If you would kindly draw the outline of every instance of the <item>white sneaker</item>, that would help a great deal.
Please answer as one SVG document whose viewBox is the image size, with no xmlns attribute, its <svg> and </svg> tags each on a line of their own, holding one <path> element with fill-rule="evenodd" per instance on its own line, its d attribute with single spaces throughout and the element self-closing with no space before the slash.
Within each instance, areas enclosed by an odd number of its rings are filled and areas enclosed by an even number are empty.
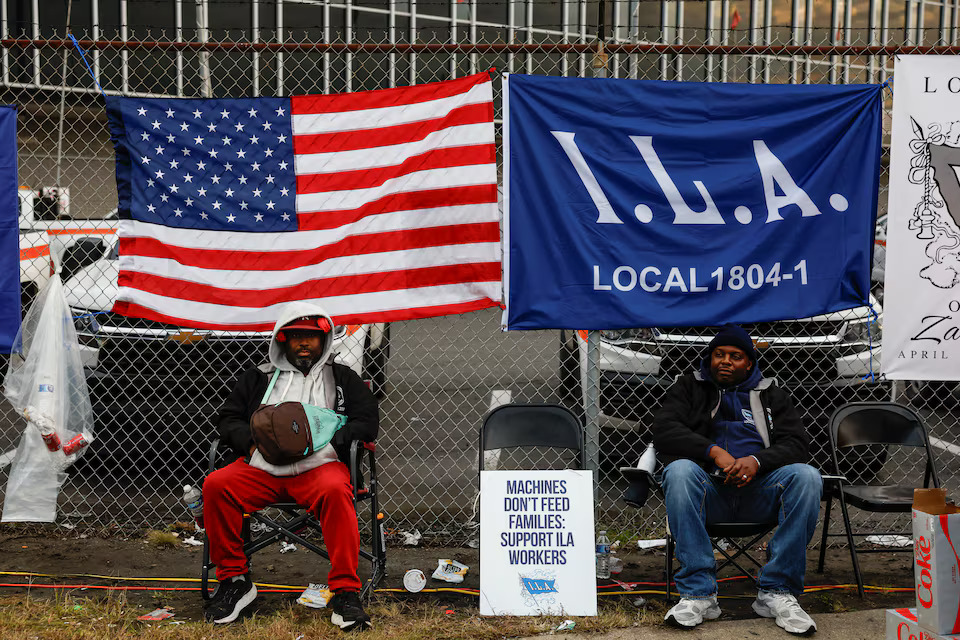
<svg viewBox="0 0 960 640">
<path fill-rule="evenodd" d="M 704 619 L 713 620 L 719 617 L 721 612 L 716 595 L 709 598 L 694 599 L 690 598 L 683 598 L 668 611 L 664 619 L 669 624 L 682 628 L 692 628 L 702 623 Z"/>
<path fill-rule="evenodd" d="M 760 616 L 768 618 L 775 618 L 777 625 L 789 633 L 797 635 L 811 635 L 817 631 L 816 625 L 812 618 L 801 608 L 795 596 L 787 594 L 759 591 L 756 599 L 752 605 L 753 610 Z"/>
</svg>

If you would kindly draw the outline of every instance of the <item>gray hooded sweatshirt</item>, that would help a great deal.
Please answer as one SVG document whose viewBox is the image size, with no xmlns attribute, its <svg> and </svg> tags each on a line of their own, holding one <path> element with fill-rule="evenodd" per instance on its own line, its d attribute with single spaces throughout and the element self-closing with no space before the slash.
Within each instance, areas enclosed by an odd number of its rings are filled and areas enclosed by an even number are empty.
<svg viewBox="0 0 960 640">
<path fill-rule="evenodd" d="M 276 339 L 277 332 L 285 325 L 298 317 L 307 316 L 323 316 L 334 326 L 332 318 L 318 305 L 306 302 L 293 302 L 284 306 L 274 327 L 269 348 L 269 362 L 259 367 L 262 372 L 272 377 L 275 371 L 279 370 L 279 375 L 268 398 L 263 399 L 262 404 L 274 404 L 291 401 L 332 409 L 335 403 L 332 364 L 336 354 L 333 350 L 333 332 L 328 333 L 322 354 L 306 375 L 288 361 L 282 345 Z M 330 443 L 306 458 L 293 464 L 280 466 L 269 464 L 257 450 L 251 456 L 249 464 L 275 476 L 287 476 L 296 475 L 338 459 L 336 451 Z"/>
</svg>

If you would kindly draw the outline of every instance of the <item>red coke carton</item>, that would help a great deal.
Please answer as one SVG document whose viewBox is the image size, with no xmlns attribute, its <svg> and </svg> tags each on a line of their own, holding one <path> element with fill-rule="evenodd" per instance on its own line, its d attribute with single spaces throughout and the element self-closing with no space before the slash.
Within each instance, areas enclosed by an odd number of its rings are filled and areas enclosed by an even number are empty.
<svg viewBox="0 0 960 640">
<path fill-rule="evenodd" d="M 926 632 L 934 638 L 939 634 L 960 634 L 960 548 L 960 511 L 955 505 L 946 503 L 944 489 L 916 489 L 912 513 L 913 523 L 915 585 L 919 631 Z"/>
</svg>

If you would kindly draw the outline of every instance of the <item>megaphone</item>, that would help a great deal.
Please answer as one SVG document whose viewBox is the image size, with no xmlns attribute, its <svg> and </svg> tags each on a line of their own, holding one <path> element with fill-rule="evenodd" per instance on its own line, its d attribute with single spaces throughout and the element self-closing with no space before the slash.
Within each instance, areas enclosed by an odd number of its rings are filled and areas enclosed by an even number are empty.
<svg viewBox="0 0 960 640">
<path fill-rule="evenodd" d="M 623 500 L 629 505 L 638 508 L 644 505 L 649 495 L 650 487 L 654 480 L 653 474 L 656 468 L 656 453 L 653 445 L 651 442 L 641 456 L 636 467 L 621 467 L 620 470 L 629 483 L 628 487 L 623 496 Z"/>
</svg>

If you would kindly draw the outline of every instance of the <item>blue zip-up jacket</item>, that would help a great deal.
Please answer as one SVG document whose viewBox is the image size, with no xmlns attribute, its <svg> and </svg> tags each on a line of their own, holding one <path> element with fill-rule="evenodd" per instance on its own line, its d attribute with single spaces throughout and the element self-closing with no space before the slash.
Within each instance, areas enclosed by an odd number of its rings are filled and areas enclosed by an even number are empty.
<svg viewBox="0 0 960 640">
<path fill-rule="evenodd" d="M 713 441 L 707 448 L 708 456 L 710 447 L 716 445 L 727 451 L 735 459 L 755 454 L 765 448 L 763 440 L 757 430 L 750 405 L 749 392 L 757 387 L 763 377 L 759 367 L 755 364 L 752 368 L 748 377 L 737 386 L 726 388 L 718 387 L 720 398 L 718 409 L 713 417 L 710 436 Z M 701 363 L 700 372 L 703 379 L 712 381 L 708 360 L 704 359 Z"/>
</svg>

